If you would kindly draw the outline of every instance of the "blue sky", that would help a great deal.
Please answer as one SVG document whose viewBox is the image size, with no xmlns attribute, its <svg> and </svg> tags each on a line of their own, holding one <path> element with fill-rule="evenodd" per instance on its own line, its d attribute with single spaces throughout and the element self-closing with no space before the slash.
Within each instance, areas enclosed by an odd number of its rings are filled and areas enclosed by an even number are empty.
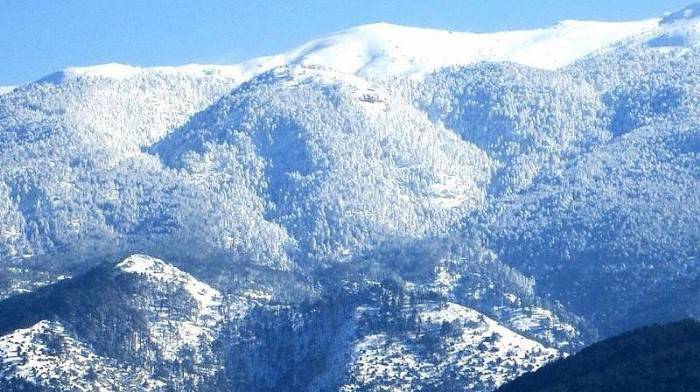
<svg viewBox="0 0 700 392">
<path fill-rule="evenodd" d="M 381 21 L 415 26 L 467 31 L 490 31 L 548 26 L 562 19 L 629 20 L 658 16 L 686 5 L 690 0 L 385 0 L 245 0 L 91 0 L 0 0 L 0 85 L 28 82 L 67 66 L 119 62 L 137 65 L 154 65 L 196 63 L 233 63 L 257 56 L 277 53 L 323 35 L 355 25 Z"/>
</svg>

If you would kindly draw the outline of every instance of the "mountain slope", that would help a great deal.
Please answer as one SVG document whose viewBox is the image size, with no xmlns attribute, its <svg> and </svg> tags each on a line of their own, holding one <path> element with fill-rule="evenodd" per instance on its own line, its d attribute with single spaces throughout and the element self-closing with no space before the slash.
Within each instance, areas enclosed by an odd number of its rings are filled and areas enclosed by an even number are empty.
<svg viewBox="0 0 700 392">
<path fill-rule="evenodd" d="M 167 385 L 195 382 L 199 379 L 210 377 L 215 370 L 211 365 L 191 366 L 187 369 L 179 368 L 186 361 L 199 364 L 212 360 L 211 346 L 223 314 L 231 315 L 244 311 L 245 304 L 226 304 L 227 312 L 222 311 L 222 296 L 218 291 L 160 260 L 141 255 L 134 255 L 114 265 L 101 266 L 83 275 L 0 302 L 1 332 L 0 345 L 3 361 L 0 365 L 0 375 L 6 380 L 18 379 L 43 387 L 81 385 L 85 388 L 100 387 L 107 391 L 119 384 L 133 391 L 141 386 L 150 390 L 161 390 Z M 108 384 L 103 386 L 94 380 L 103 380 Z"/>
<path fill-rule="evenodd" d="M 190 67 L 141 69 L 115 64 L 83 68 L 69 68 L 3 94 L 0 100 L 0 127 L 4 130 L 0 136 L 4 146 L 12 148 L 13 142 L 57 144 L 71 139 L 95 153 L 101 152 L 114 161 L 128 155 L 134 155 L 137 148 L 146 147 L 163 137 L 167 132 L 183 123 L 192 115 L 210 104 L 238 83 L 236 79 L 225 73 L 217 73 L 205 68 L 190 69 Z"/>
<path fill-rule="evenodd" d="M 384 391 L 392 385 L 418 387 L 432 384 L 460 391 L 459 385 L 478 391 L 486 391 L 528 370 L 532 370 L 559 356 L 559 351 L 527 338 L 470 308 L 447 302 L 395 282 L 369 282 L 317 302 L 281 305 L 252 292 L 225 295 L 161 260 L 142 255 L 133 255 L 117 263 L 100 266 L 83 275 L 0 302 L 0 385 L 28 383 L 42 390 L 76 388 L 109 390 L 118 385 L 126 390 L 199 390 L 244 389 L 254 391 L 281 390 L 355 390 L 380 385 Z M 412 357 L 411 363 L 395 360 L 396 351 Z M 440 382 L 444 377 L 459 374 L 459 378 L 448 385 Z M 387 371 L 377 372 L 378 367 L 387 366 Z"/>
<path fill-rule="evenodd" d="M 604 123 L 605 106 L 592 86 L 564 73 L 538 70 L 514 64 L 479 64 L 469 67 L 451 68 L 438 71 L 425 78 L 422 82 L 399 89 L 433 120 L 455 131 L 463 139 L 475 144 L 500 163 L 496 178 L 490 184 L 489 194 L 495 196 L 524 190 L 545 173 L 558 170 L 572 157 L 587 151 L 594 145 L 603 143 L 611 137 Z"/>
<path fill-rule="evenodd" d="M 685 290 L 698 282 L 696 265 L 700 251 L 696 245 L 700 226 L 697 216 L 700 205 L 694 189 L 700 178 L 698 171 L 698 92 L 696 88 L 700 52 L 695 44 L 663 49 L 648 44 L 649 36 L 644 36 L 627 42 L 606 53 L 588 58 L 562 71 L 566 74 L 586 80 L 598 93 L 600 139 L 565 160 L 565 167 L 547 172 L 524 193 L 508 195 L 497 202 L 494 208 L 492 233 L 497 233 L 492 244 L 499 255 L 543 284 L 547 292 L 559 292 L 564 303 L 571 311 L 597 319 L 603 335 L 615 334 L 643 324 L 645 320 L 667 321 L 697 315 L 697 306 L 687 306 L 697 299 L 696 290 Z M 673 295 L 676 305 L 659 309 L 644 303 L 658 297 Z M 698 24 L 697 18 L 680 22 Z M 662 24 L 660 35 L 666 34 L 666 26 Z M 576 278 L 576 287 L 567 283 Z"/>
<path fill-rule="evenodd" d="M 402 100 L 359 78 L 317 68 L 292 67 L 278 69 L 262 75 L 237 89 L 156 146 L 154 150 L 168 166 L 194 171 L 205 165 L 211 168 L 202 174 L 211 177 L 243 168 L 236 181 L 243 181 L 265 200 L 266 218 L 284 227 L 293 237 L 302 251 L 318 258 L 334 259 L 356 253 L 391 237 L 417 238 L 444 230 L 468 212 L 483 205 L 483 190 L 491 171 L 490 162 L 475 146 L 460 141 L 450 132 L 429 122 L 424 115 Z M 387 203 L 388 200 L 405 200 L 406 204 Z M 232 163 L 230 157 L 241 157 Z"/>
<path fill-rule="evenodd" d="M 423 335 L 417 334 L 412 338 L 411 332 L 399 339 L 390 331 L 372 330 L 351 343 L 349 349 L 349 376 L 341 387 L 340 391 L 367 390 L 411 390 L 424 387 L 447 391 L 460 390 L 490 390 L 524 371 L 535 369 L 560 355 L 557 351 L 525 338 L 502 326 L 472 309 L 450 303 L 443 305 L 428 303 L 417 306 L 417 317 L 420 321 L 416 327 Z M 356 317 L 371 325 L 378 316 L 373 314 L 377 310 L 369 308 L 361 311 Z"/>
<path fill-rule="evenodd" d="M 0 215 L 4 217 L 0 234 L 0 254 L 5 264 L 22 262 L 27 259 L 49 259 L 66 274 L 65 264 L 80 260 L 121 257 L 126 254 L 166 248 L 155 238 L 162 237 L 176 224 L 187 227 L 182 221 L 192 221 L 185 216 L 198 209 L 191 204 L 207 200 L 213 201 L 206 184 L 200 184 L 164 169 L 156 159 L 142 152 L 235 86 L 237 82 L 225 73 L 210 72 L 208 67 L 139 69 L 110 66 L 60 72 L 45 79 L 16 89 L 0 98 L 0 201 Z M 163 203 L 166 194 L 175 194 L 169 203 Z M 114 77 L 114 68 L 120 69 L 121 77 Z M 177 213 L 167 204 L 180 206 Z M 223 236 L 214 236 L 213 241 L 223 241 Z"/>
<path fill-rule="evenodd" d="M 121 366 L 113 360 L 95 355 L 89 347 L 77 341 L 67 333 L 62 325 L 57 322 L 42 321 L 27 329 L 21 329 L 0 338 L 0 355 L 2 359 L 0 366 L 0 386 L 7 383 L 3 390 L 20 390 L 21 383 L 26 383 L 41 390 L 41 388 L 70 387 L 78 390 L 111 391 L 126 387 L 134 388 L 138 385 L 145 390 L 152 390 L 160 384 L 151 382 L 143 371 Z"/>
<path fill-rule="evenodd" d="M 640 325 L 698 315 L 700 206 L 696 186 L 700 181 L 699 103 L 700 47 L 693 32 L 698 22 L 695 6 L 661 19 L 620 24 L 565 22 L 551 29 L 481 35 L 440 32 L 381 24 L 357 27 L 313 42 L 285 54 L 240 65 L 139 68 L 115 64 L 67 69 L 0 96 L 0 298 L 0 334 L 7 337 L 7 383 L 25 386 L 71 376 L 54 369 L 62 352 L 47 353 L 44 334 L 66 343 L 66 362 L 78 367 L 92 360 L 112 384 L 146 381 L 155 388 L 165 382 L 177 390 L 238 388 L 251 391 L 422 388 L 489 391 L 517 375 L 599 339 Z M 15 347 L 37 356 L 21 363 Z"/>
<path fill-rule="evenodd" d="M 530 392 L 569 391 L 588 392 L 619 391 L 623 390 L 667 392 L 695 391 L 700 383 L 700 323 L 694 320 L 686 320 L 665 325 L 642 328 L 595 344 L 570 357 L 554 362 L 533 373 L 527 374 L 500 388 L 497 392 Z"/>
</svg>

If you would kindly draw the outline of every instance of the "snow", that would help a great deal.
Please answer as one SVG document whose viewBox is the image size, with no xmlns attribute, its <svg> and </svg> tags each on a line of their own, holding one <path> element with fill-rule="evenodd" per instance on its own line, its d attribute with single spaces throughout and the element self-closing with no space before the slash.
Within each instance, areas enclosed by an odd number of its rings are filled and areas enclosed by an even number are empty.
<svg viewBox="0 0 700 392">
<path fill-rule="evenodd" d="M 71 386 L 71 390 L 80 391 L 112 391 L 123 386 L 122 380 L 129 379 L 136 382 L 144 391 L 163 386 L 151 380 L 143 373 L 132 373 L 127 369 L 117 366 L 113 360 L 95 355 L 88 347 L 71 337 L 60 323 L 43 320 L 28 328 L 17 330 L 10 334 L 0 337 L 0 378 L 18 378 L 39 386 L 48 386 L 59 380 Z M 91 382 L 87 376 L 89 369 L 94 370 L 96 378 Z"/>
<path fill-rule="evenodd" d="M 435 289 L 443 295 L 448 296 L 462 277 L 460 273 L 451 270 L 444 265 L 441 264 L 436 267 L 435 272 L 435 276 L 434 285 Z"/>
<path fill-rule="evenodd" d="M 381 377 L 385 377 L 394 380 L 401 380 L 401 388 L 389 389 L 398 391 L 410 389 L 411 382 L 415 379 L 424 379 L 428 376 L 420 377 L 421 373 L 427 374 L 430 370 L 428 364 L 423 364 L 411 351 L 410 347 L 398 341 L 392 341 L 386 334 L 377 334 L 364 337 L 353 347 L 353 362 L 355 366 L 353 371 L 357 376 L 359 382 L 370 384 Z M 355 389 L 346 385 L 341 391 L 348 391 Z"/>
<path fill-rule="evenodd" d="M 166 281 L 172 283 L 176 282 L 182 285 L 182 286 L 198 304 L 203 316 L 210 316 L 215 317 L 216 313 L 215 308 L 221 305 L 221 294 L 216 290 L 204 283 L 197 280 L 188 274 L 180 270 L 161 260 L 145 255 L 133 255 L 120 262 L 115 268 L 127 273 L 142 275 L 153 281 Z"/>
<path fill-rule="evenodd" d="M 218 318 L 218 313 L 216 310 L 221 304 L 221 294 L 215 289 L 202 282 L 198 281 L 190 275 L 163 261 L 146 255 L 132 255 L 121 262 L 115 267 L 125 273 L 143 275 L 148 279 L 155 282 L 163 282 L 176 283 L 182 286 L 186 291 L 198 304 L 201 316 L 213 319 Z"/>
<path fill-rule="evenodd" d="M 242 292 L 241 296 L 250 300 L 262 303 L 270 302 L 272 300 L 273 296 L 271 292 L 267 291 L 259 290 L 249 289 Z"/>
<path fill-rule="evenodd" d="M 438 335 L 445 321 L 452 324 L 455 332 L 441 338 L 440 346 L 426 354 L 420 339 L 380 332 L 373 333 L 357 338 L 350 347 L 350 377 L 348 382 L 342 386 L 341 391 L 356 391 L 367 385 L 382 385 L 379 390 L 388 391 L 414 390 L 428 380 L 443 380 L 450 375 L 450 370 L 456 369 L 464 379 L 460 380 L 467 390 L 483 391 L 491 390 L 527 370 L 533 370 L 558 357 L 559 352 L 524 337 L 506 328 L 475 310 L 453 303 L 442 304 L 428 302 L 417 306 L 421 334 Z M 376 309 L 364 307 L 358 309 L 355 320 L 359 320 L 365 315 L 372 317 Z"/>
<path fill-rule="evenodd" d="M 545 69 L 555 69 L 569 64 L 595 51 L 627 38 L 657 28 L 658 18 L 640 21 L 612 23 L 608 22 L 564 21 L 550 28 L 490 33 L 468 33 L 409 27 L 385 23 L 358 26 L 309 43 L 284 54 L 252 60 L 242 66 L 246 69 L 261 69 L 288 64 L 314 65 L 332 68 L 341 72 L 367 77 L 420 76 L 439 68 L 456 65 L 468 65 L 483 61 L 509 61 Z"/>
<path fill-rule="evenodd" d="M 6 94 L 12 91 L 17 87 L 15 86 L 0 86 L 0 95 Z"/>
<path fill-rule="evenodd" d="M 655 28 L 658 24 L 658 18 L 640 21 L 612 23 L 608 22 L 564 21 L 550 28 L 490 33 L 468 33 L 409 27 L 383 23 L 365 25 L 352 28 L 309 43 L 285 54 L 270 59 L 280 64 L 321 65 L 347 73 L 370 77 L 382 77 L 402 75 L 422 75 L 441 67 L 472 64 L 482 61 L 510 61 L 539 68 L 554 69 L 567 65 L 578 59 L 613 43 Z"/>
<path fill-rule="evenodd" d="M 259 59 L 236 66 L 187 65 L 181 67 L 142 68 L 116 64 L 68 69 L 55 75 L 57 82 L 84 78 L 127 80 L 129 83 L 83 79 L 67 87 L 41 85 L 29 98 L 40 97 L 45 91 L 77 90 L 82 94 L 54 95 L 55 105 L 35 105 L 29 100 L 27 114 L 8 124 L 34 121 L 33 115 L 56 114 L 36 124 L 52 124 L 58 117 L 71 119 L 55 140 L 103 135 L 85 147 L 132 144 L 137 155 L 142 147 L 153 145 L 247 77 L 277 65 L 291 64 L 289 68 L 276 68 L 277 77 L 290 76 L 279 87 L 263 78 L 247 91 L 243 87 L 197 118 L 176 148 L 191 143 L 184 170 L 162 170 L 157 157 L 145 155 L 142 166 L 124 166 L 123 172 L 93 170 L 89 185 L 61 173 L 79 173 L 84 167 L 53 169 L 55 163 L 80 161 L 65 152 L 53 161 L 37 152 L 38 160 L 50 162 L 27 173 L 41 173 L 45 167 L 47 180 L 37 180 L 37 191 L 7 199 L 4 207 L 11 223 L 0 228 L 0 239 L 9 243 L 7 248 L 13 254 L 52 254 L 19 246 L 24 223 L 36 218 L 18 207 L 27 205 L 49 205 L 57 216 L 37 213 L 43 222 L 61 222 L 61 236 L 80 231 L 86 236 L 73 236 L 56 243 L 93 243 L 92 233 L 109 243 L 127 243 L 132 237 L 108 236 L 94 228 L 115 216 L 116 225 L 106 226 L 105 232 L 160 225 L 161 217 L 174 219 L 174 235 L 160 238 L 171 246 L 198 247 L 191 253 L 217 246 L 222 237 L 229 260 L 248 259 L 249 248 L 271 260 L 271 266 L 286 250 L 269 245 L 283 243 L 288 231 L 301 245 L 289 254 L 309 253 L 313 257 L 329 248 L 349 259 L 386 238 L 430 238 L 460 221 L 482 193 L 491 166 L 485 155 L 457 138 L 453 131 L 428 122 L 426 113 L 402 102 L 384 84 L 363 78 L 421 75 L 440 66 L 470 64 L 482 60 L 513 61 L 548 69 L 562 66 L 595 50 L 605 49 L 610 42 L 639 34 L 661 47 L 689 43 L 697 27 L 692 10 L 659 25 L 657 20 L 617 24 L 567 21 L 547 29 L 492 34 L 456 33 L 383 24 L 366 25 L 335 34 L 279 56 Z M 362 380 L 370 380 L 385 373 L 408 382 L 416 378 L 431 378 L 453 364 L 469 373 L 480 387 L 486 379 L 500 383 L 523 369 L 534 368 L 559 354 L 539 343 L 563 349 L 555 335 L 577 336 L 573 325 L 560 321 L 553 311 L 523 304 L 527 298 L 506 292 L 503 310 L 471 303 L 501 324 L 459 304 L 420 306 L 422 329 L 437 334 L 443 321 L 453 322 L 462 327 L 453 335 L 439 338 L 445 349 L 437 366 L 420 351 L 418 339 L 381 330 L 353 336 L 351 353 L 355 370 Z M 144 290 L 130 292 L 129 300 L 140 310 L 146 309 L 148 331 L 164 358 L 175 358 L 184 346 L 207 345 L 222 317 L 220 292 L 161 260 L 137 254 L 117 264 L 116 273 L 133 275 L 139 279 L 128 279 Z M 263 167 L 291 168 L 290 200 L 269 196 Z M 259 153 L 249 145 L 246 132 L 268 132 L 271 137 L 298 136 L 299 144 L 282 144 L 274 153 Z M 273 154 L 308 147 L 311 163 L 323 162 L 322 170 L 306 178 L 293 170 L 300 159 L 292 155 L 279 159 Z M 550 237 L 542 234 L 551 220 L 501 219 L 536 239 Z M 448 301 L 462 276 L 441 267 L 436 271 L 435 285 Z M 529 211 L 529 195 L 503 207 L 535 216 L 539 208 L 564 214 L 538 202 Z M 270 302 L 277 292 L 251 288 L 241 296 L 252 304 Z M 569 111 L 577 108 L 569 102 L 588 108 L 588 86 L 575 100 L 551 101 Z M 209 91 L 193 88 L 213 81 L 197 78 L 211 74 L 234 80 Z M 91 194 L 95 183 L 109 203 L 95 202 L 94 207 L 74 194 Z M 328 96 L 339 97 L 338 114 L 326 109 L 311 110 Z M 6 180 L 23 179 L 8 152 Z M 174 316 L 154 305 L 174 297 L 177 305 L 168 309 Z M 181 190 L 189 181 L 212 188 L 211 194 L 196 188 Z M 133 238 L 145 242 L 160 233 L 136 232 Z M 131 105 L 112 117 L 117 98 Z M 50 360 L 38 355 L 28 363 L 33 369 Z M 545 118 L 550 113 L 548 101 L 534 107 Z M 455 98 L 456 92 L 445 93 L 446 106 L 454 97 L 456 109 L 464 103 Z M 184 89 L 171 89 L 184 81 L 180 76 L 195 76 Z M 519 114 L 522 108 L 509 99 L 503 106 Z M 45 193 L 51 204 L 33 200 L 33 194 Z M 75 95 L 74 103 L 64 110 L 64 96 Z M 140 102 L 144 85 L 155 93 Z M 275 207 L 289 216 L 261 206 L 279 202 Z M 272 221 L 277 232 L 256 223 Z M 583 190 L 589 175 L 574 183 Z M 302 226 L 311 216 L 317 226 Z M 184 264 L 192 254 L 184 254 L 177 262 Z M 64 331 L 53 324 L 51 333 L 63 334 Z M 195 143 L 205 143 L 208 150 L 200 156 L 195 155 L 205 149 Z M 473 288 L 473 300 L 485 289 Z M 342 85 L 327 95 L 328 85 Z M 20 190 L 32 177 L 12 187 Z M 354 218 L 338 224 L 336 216 Z M 304 82 L 312 86 L 306 89 L 294 89 Z M 94 121 L 78 122 L 94 113 Z M 588 173 L 596 165 L 580 165 Z M 141 118 L 135 126 L 124 120 Z M 434 149 L 433 146 L 454 146 L 454 149 Z M 600 97 L 590 92 L 591 101 L 598 102 Z M 594 200 L 588 206 L 609 205 Z M 28 148 L 18 142 L 16 152 Z M 592 107 L 586 116 L 597 118 Z M 306 187 L 302 179 L 320 188 Z M 523 110 L 523 117 L 538 118 Z M 29 336 L 15 336 L 20 343 Z M 564 78 L 546 86 L 558 86 Z M 638 161 L 617 167 L 633 167 Z M 567 123 L 579 117 L 565 117 Z M 560 138 L 552 137 L 552 147 Z"/>
<path fill-rule="evenodd" d="M 455 208 L 460 206 L 469 198 L 468 185 L 456 176 L 445 176 L 445 178 L 441 181 L 431 185 L 430 190 L 433 196 L 432 201 L 435 204 L 443 208 Z"/>
<path fill-rule="evenodd" d="M 459 32 L 413 27 L 384 23 L 362 25 L 338 32 L 310 42 L 284 53 L 250 60 L 239 64 L 225 65 L 212 65 L 192 64 L 180 66 L 143 67 L 112 63 L 83 67 L 71 67 L 46 77 L 42 81 L 59 82 L 87 77 L 94 78 L 127 79 L 146 74 L 178 74 L 194 76 L 215 75 L 241 83 L 263 72 L 284 65 L 320 66 L 344 73 L 373 78 L 384 78 L 398 76 L 410 76 L 419 77 L 442 67 L 473 64 L 484 61 L 500 62 L 505 61 L 546 69 L 556 69 L 567 65 L 589 54 L 630 37 L 652 31 L 658 27 L 659 18 L 639 21 L 625 22 L 563 21 L 552 27 L 526 30 L 485 33 Z"/>
<path fill-rule="evenodd" d="M 155 277 L 163 268 L 165 263 L 157 259 L 144 255 L 133 255 L 116 264 L 116 268 L 124 272 L 129 273 L 153 276 Z"/>
<path fill-rule="evenodd" d="M 506 323 L 508 327 L 520 333 L 527 334 L 558 348 L 570 350 L 572 345 L 572 341 L 581 335 L 572 324 L 560 321 L 551 311 L 543 308 L 533 306 L 531 307 L 523 307 L 517 310 L 513 311 L 503 308 L 495 308 L 494 313 L 500 315 L 499 320 Z M 570 340 L 564 340 L 555 336 L 555 332 L 568 336 Z"/>
<path fill-rule="evenodd" d="M 432 325 L 440 326 L 444 321 L 450 322 L 471 323 L 479 327 L 464 329 L 456 341 L 449 345 L 448 350 L 452 362 L 458 363 L 464 366 L 473 366 L 472 359 L 464 355 L 476 351 L 480 353 L 480 358 L 486 365 L 494 368 L 484 371 L 494 379 L 497 385 L 504 383 L 512 376 L 504 366 L 498 364 L 503 360 L 512 360 L 521 365 L 528 364 L 534 367 L 541 366 L 550 360 L 559 356 L 558 350 L 545 347 L 537 342 L 526 338 L 501 325 L 497 322 L 472 309 L 453 303 L 449 303 L 443 307 L 430 307 L 421 312 L 421 319 L 430 321 Z M 489 342 L 491 346 L 486 351 L 479 348 L 485 342 Z"/>
<path fill-rule="evenodd" d="M 146 330 L 153 348 L 159 349 L 155 355 L 164 360 L 180 360 L 184 349 L 189 349 L 194 362 L 207 355 L 209 346 L 216 335 L 222 318 L 221 299 L 219 292 L 182 271 L 158 259 L 144 255 L 132 255 L 114 266 L 113 273 L 118 275 L 133 275 L 136 279 L 124 282 L 121 289 L 130 294 L 127 301 L 134 311 L 144 316 L 147 323 Z M 89 345 L 80 340 L 81 335 L 73 336 L 60 322 L 42 321 L 29 328 L 17 330 L 0 338 L 0 378 L 19 378 L 38 385 L 57 383 L 77 391 L 113 391 L 123 387 L 127 390 L 162 390 L 165 383 L 146 374 L 147 370 L 96 354 Z M 241 317 L 246 310 L 246 299 L 229 304 L 228 317 Z M 175 293 L 183 293 L 195 301 L 180 301 Z M 91 368 L 97 376 L 98 381 L 91 380 L 87 375 Z M 139 387 L 131 388 L 131 382 Z"/>
<path fill-rule="evenodd" d="M 155 313 L 153 318 L 149 320 L 150 324 L 150 334 L 159 346 L 165 359 L 173 359 L 177 357 L 179 351 L 186 346 L 197 347 L 202 339 L 209 342 L 213 339 L 214 329 L 221 320 L 220 310 L 222 302 L 222 296 L 218 291 L 188 274 L 159 259 L 144 255 L 132 255 L 116 265 L 116 270 L 124 273 L 137 275 L 154 284 L 157 291 L 164 284 L 175 285 L 183 289 L 197 304 L 197 308 L 190 312 L 185 309 L 178 309 L 178 311 L 190 315 L 179 319 L 174 319 L 168 314 Z"/>
<path fill-rule="evenodd" d="M 194 77 L 215 76 L 237 80 L 242 80 L 251 77 L 244 77 L 239 66 L 233 65 L 208 65 L 192 64 L 176 66 L 140 67 L 117 63 L 108 63 L 96 65 L 80 67 L 70 67 L 41 79 L 41 81 L 46 81 L 58 83 L 83 78 L 126 79 L 156 74 L 173 76 L 178 75 Z"/>
<path fill-rule="evenodd" d="M 546 349 L 540 344 L 532 340 L 526 338 L 506 328 L 494 320 L 483 315 L 475 310 L 453 303 L 449 303 L 443 307 L 427 307 L 420 313 L 422 319 L 430 320 L 432 324 L 438 325 L 445 321 L 450 322 L 458 321 L 465 322 L 481 323 L 485 329 L 477 334 L 472 333 L 464 336 L 470 340 L 486 335 L 496 333 L 502 337 L 501 342 L 503 346 L 512 346 L 520 348 L 524 350 L 532 350 L 536 349 L 549 350 L 552 354 L 556 354 L 556 350 L 550 349 Z"/>
<path fill-rule="evenodd" d="M 360 77 L 342 72 L 326 66 L 313 65 L 306 67 L 279 67 L 270 72 L 276 79 L 285 81 L 281 84 L 287 87 L 295 87 L 308 84 L 334 86 L 342 86 L 350 90 L 353 97 L 363 102 L 382 102 L 388 98 L 386 93 L 380 90 L 371 82 Z"/>
</svg>

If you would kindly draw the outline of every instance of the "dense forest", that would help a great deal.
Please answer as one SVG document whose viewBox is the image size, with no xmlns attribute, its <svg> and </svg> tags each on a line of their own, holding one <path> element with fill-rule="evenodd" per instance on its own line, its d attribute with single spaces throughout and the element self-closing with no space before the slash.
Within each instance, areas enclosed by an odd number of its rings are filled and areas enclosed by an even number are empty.
<svg viewBox="0 0 700 392">
<path fill-rule="evenodd" d="M 689 319 L 673 323 L 641 328 L 595 344 L 570 357 L 548 364 L 536 372 L 527 374 L 500 388 L 497 392 L 617 392 L 624 391 L 647 392 L 695 392 L 700 388 L 700 321 Z"/>
</svg>

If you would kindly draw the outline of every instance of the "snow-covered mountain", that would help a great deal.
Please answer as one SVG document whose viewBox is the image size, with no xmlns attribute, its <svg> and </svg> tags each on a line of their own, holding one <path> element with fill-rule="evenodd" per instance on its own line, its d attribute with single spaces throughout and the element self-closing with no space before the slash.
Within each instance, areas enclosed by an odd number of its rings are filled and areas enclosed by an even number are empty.
<svg viewBox="0 0 700 392">
<path fill-rule="evenodd" d="M 17 330 L 0 338 L 0 353 L 2 360 L 0 367 L 0 385 L 5 390 L 21 390 L 30 386 L 38 388 L 73 388 L 78 390 L 113 391 L 123 387 L 135 389 L 139 386 L 147 391 L 162 387 L 165 383 L 152 382 L 141 370 L 119 365 L 115 360 L 95 355 L 89 347 L 73 338 L 59 322 L 42 321 L 30 327 Z"/>
<path fill-rule="evenodd" d="M 489 390 L 502 384 L 517 374 L 535 369 L 560 356 L 556 349 L 549 348 L 515 333 L 476 311 L 453 303 L 441 304 L 422 304 L 417 306 L 416 316 L 420 321 L 416 328 L 424 335 L 407 336 L 403 339 L 394 339 L 390 331 L 376 331 L 351 342 L 348 348 L 350 373 L 347 381 L 340 387 L 340 391 L 350 391 L 365 388 L 370 390 L 381 386 L 387 389 L 412 390 L 429 385 L 438 389 Z M 370 309 L 363 309 L 356 317 L 379 317 Z"/>
<path fill-rule="evenodd" d="M 338 316 L 338 329 L 325 330 L 318 325 L 292 325 L 293 336 L 279 336 L 286 320 L 283 311 L 294 320 L 310 317 L 308 311 L 293 307 L 270 306 L 268 301 L 247 293 L 225 295 L 163 261 L 143 255 L 133 255 L 114 265 L 101 266 L 85 274 L 36 291 L 0 302 L 0 331 L 11 331 L 0 337 L 0 386 L 32 385 L 38 387 L 108 391 L 112 389 L 165 391 L 169 388 L 221 389 L 245 377 L 237 362 L 255 360 L 250 351 L 259 344 L 257 356 L 275 355 L 283 349 L 277 345 L 265 346 L 265 339 L 335 340 L 320 359 L 329 362 L 324 371 L 306 375 L 313 380 L 308 389 L 321 391 L 336 385 L 342 390 L 353 390 L 379 384 L 415 387 L 458 373 L 460 381 L 473 390 L 488 390 L 528 370 L 536 369 L 561 353 L 502 326 L 477 311 L 455 304 L 420 298 L 402 308 L 385 302 L 395 293 L 387 286 L 373 285 L 382 290 L 378 298 L 374 289 L 346 303 L 350 315 L 327 313 L 327 307 L 314 304 L 312 312 L 323 316 L 323 324 Z M 288 365 L 283 361 L 250 367 L 245 374 L 257 377 Z M 306 362 L 305 356 L 319 355 L 312 346 L 295 348 L 295 353 L 286 353 Z M 278 389 L 285 384 L 281 374 L 273 374 L 266 381 L 271 388 Z M 395 328 L 401 328 L 401 340 L 395 341 Z M 390 312 L 389 319 L 381 322 L 383 312 Z M 439 355 L 434 350 L 438 345 L 445 352 Z"/>
<path fill-rule="evenodd" d="M 379 390 L 428 388 L 488 391 L 510 379 L 595 340 L 638 325 L 699 314 L 700 201 L 696 191 L 700 182 L 700 83 L 699 6 L 692 6 L 661 18 L 637 22 L 611 23 L 566 21 L 548 29 L 482 34 L 450 32 L 377 24 L 345 30 L 281 54 L 240 64 L 142 68 L 116 64 L 69 68 L 0 95 L 0 299 L 1 382 L 14 388 L 89 387 L 95 378 L 106 391 L 116 385 L 155 390 Z"/>
<path fill-rule="evenodd" d="M 281 227 L 294 238 L 297 247 L 319 258 L 337 259 L 366 249 L 388 237 L 397 236 L 418 238 L 426 233 L 443 231 L 470 211 L 483 207 L 485 185 L 490 177 L 491 163 L 486 155 L 445 128 L 430 122 L 426 116 L 407 102 L 392 96 L 381 87 L 355 77 L 332 71 L 294 66 L 278 68 L 257 78 L 235 90 L 154 147 L 155 151 L 168 166 L 185 170 L 211 185 L 225 180 L 229 191 L 239 186 L 260 198 L 265 219 Z M 407 200 L 408 204 L 391 204 L 390 200 Z M 230 167 L 231 157 L 239 157 L 236 164 Z"/>
<path fill-rule="evenodd" d="M 346 73 L 365 77 L 422 76 L 442 67 L 474 64 L 482 61 L 511 62 L 546 69 L 555 69 L 569 64 L 595 51 L 631 36 L 655 29 L 658 24 L 657 19 L 635 22 L 609 23 L 602 22 L 564 21 L 550 28 L 492 33 L 467 33 L 418 28 L 382 23 L 358 26 L 309 43 L 281 55 L 258 59 L 245 64 L 246 69 L 256 64 L 263 68 L 284 65 L 322 66 Z"/>
<path fill-rule="evenodd" d="M 102 151 L 111 158 L 117 160 L 157 141 L 174 128 L 181 125 L 196 112 L 208 106 L 238 83 L 238 79 L 224 72 L 216 72 L 216 68 L 166 67 L 145 70 L 117 64 L 112 64 L 85 68 L 70 68 L 45 77 L 36 82 L 18 87 L 2 96 L 3 129 L 2 141 L 5 146 L 11 141 L 25 142 L 59 143 L 69 137 L 92 151 Z"/>
<path fill-rule="evenodd" d="M 223 303 L 221 293 L 191 276 L 160 260 L 142 255 L 133 255 L 114 265 L 101 266 L 85 274 L 0 303 L 2 318 L 0 330 L 12 332 L 0 338 L 0 376 L 5 382 L 20 381 L 39 386 L 69 388 L 77 386 L 86 390 L 112 390 L 122 388 L 129 390 L 161 390 L 174 383 L 174 373 L 186 360 L 198 365 L 214 361 L 211 344 L 217 338 L 223 315 L 227 314 L 229 322 L 244 314 L 247 305 L 244 300 Z M 177 382 L 185 384 L 211 376 L 217 369 L 212 365 L 192 366 L 178 376 Z"/>
<path fill-rule="evenodd" d="M 388 23 L 377 23 L 358 26 L 332 34 L 305 44 L 281 54 L 257 58 L 236 65 L 206 65 L 196 64 L 145 68 L 115 63 L 81 67 L 71 67 L 41 79 L 53 81 L 65 81 L 84 78 L 130 79 L 152 73 L 197 76 L 217 76 L 234 80 L 240 83 L 273 68 L 286 65 L 319 66 L 347 74 L 373 78 L 383 78 L 399 76 L 423 76 L 439 68 L 461 65 L 468 65 L 484 61 L 516 63 L 544 69 L 555 69 L 569 64 L 593 52 L 604 49 L 617 42 L 642 33 L 655 31 L 659 24 L 659 18 L 629 22 L 606 22 L 567 20 L 547 28 L 489 33 L 458 32 L 405 26 Z M 671 20 L 671 15 L 663 21 Z"/>
</svg>

